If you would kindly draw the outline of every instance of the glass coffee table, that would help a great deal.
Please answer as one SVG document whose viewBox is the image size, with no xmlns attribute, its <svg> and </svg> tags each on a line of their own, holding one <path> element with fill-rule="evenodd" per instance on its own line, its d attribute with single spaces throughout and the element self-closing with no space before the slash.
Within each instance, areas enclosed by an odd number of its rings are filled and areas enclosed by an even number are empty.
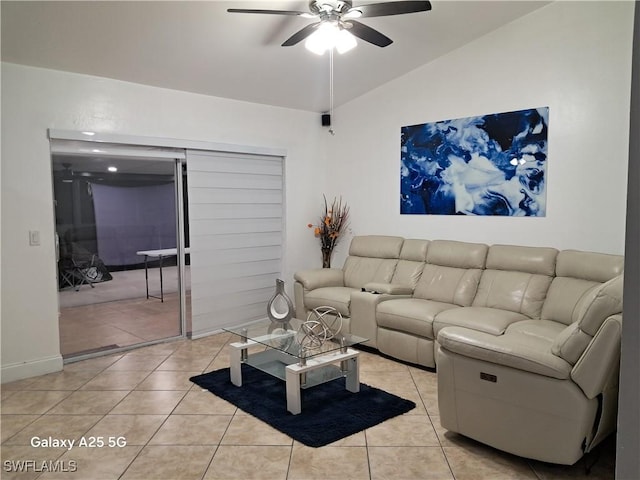
<svg viewBox="0 0 640 480">
<path fill-rule="evenodd" d="M 346 389 L 354 393 L 360 390 L 358 352 L 350 347 L 368 340 L 357 335 L 328 332 L 318 329 L 318 325 L 293 318 L 286 324 L 272 322 L 268 319 L 248 324 L 223 329 L 239 336 L 241 341 L 230 344 L 230 372 L 231 382 L 238 387 L 242 386 L 242 376 L 241 365 L 244 363 L 280 379 L 286 382 L 287 410 L 295 415 L 301 413 L 301 390 L 325 383 L 340 377 L 345 377 Z"/>
</svg>

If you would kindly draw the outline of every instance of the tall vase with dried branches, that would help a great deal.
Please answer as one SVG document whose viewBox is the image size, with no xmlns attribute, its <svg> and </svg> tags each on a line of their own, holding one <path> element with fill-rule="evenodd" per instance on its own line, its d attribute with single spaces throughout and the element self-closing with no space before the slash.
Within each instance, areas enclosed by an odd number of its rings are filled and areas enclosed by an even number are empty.
<svg viewBox="0 0 640 480">
<path fill-rule="evenodd" d="M 332 252 L 348 225 L 349 217 L 349 207 L 343 202 L 341 196 L 339 199 L 334 197 L 333 202 L 329 205 L 325 196 L 323 194 L 324 204 L 324 210 L 317 225 L 312 224 L 308 224 L 308 228 L 313 228 L 315 236 L 320 239 L 322 256 L 323 268 L 330 268 Z"/>
</svg>

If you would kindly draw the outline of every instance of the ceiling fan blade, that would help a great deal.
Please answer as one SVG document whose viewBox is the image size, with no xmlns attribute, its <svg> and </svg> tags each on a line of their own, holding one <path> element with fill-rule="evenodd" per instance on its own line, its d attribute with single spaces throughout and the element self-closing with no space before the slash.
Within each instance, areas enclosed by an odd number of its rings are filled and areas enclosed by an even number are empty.
<svg viewBox="0 0 640 480">
<path fill-rule="evenodd" d="M 351 26 L 347 30 L 358 38 L 380 47 L 385 47 L 394 42 L 391 39 L 374 29 L 368 26 L 354 20 L 350 20 L 346 24 Z"/>
<path fill-rule="evenodd" d="M 354 12 L 357 16 L 357 12 L 361 13 L 358 17 L 374 17 L 395 15 L 413 13 L 431 10 L 431 3 L 428 1 L 406 0 L 394 2 L 387 2 L 375 4 L 363 5 L 357 7 L 353 7 L 346 12 L 344 16 L 349 17 L 350 12 Z"/>
<path fill-rule="evenodd" d="M 240 13 L 263 14 L 281 15 L 300 16 L 306 16 L 310 14 L 307 12 L 296 11 L 284 10 L 272 10 L 250 9 L 236 9 L 230 8 L 232 9 L 227 9 L 227 12 L 232 13 Z"/>
<path fill-rule="evenodd" d="M 317 22 L 312 24 L 308 25 L 294 34 L 283 43 L 282 46 L 291 46 L 295 45 L 301 41 L 305 39 L 313 33 L 322 22 Z"/>
</svg>

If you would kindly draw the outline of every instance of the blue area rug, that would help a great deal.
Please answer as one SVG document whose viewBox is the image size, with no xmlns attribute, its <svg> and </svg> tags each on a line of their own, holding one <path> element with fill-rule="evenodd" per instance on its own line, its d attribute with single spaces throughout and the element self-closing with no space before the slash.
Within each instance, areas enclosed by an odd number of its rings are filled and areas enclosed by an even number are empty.
<svg viewBox="0 0 640 480">
<path fill-rule="evenodd" d="M 285 382 L 244 364 L 242 368 L 243 387 L 236 387 L 230 382 L 229 367 L 189 378 L 192 382 L 222 398 L 307 446 L 318 447 L 326 445 L 378 424 L 386 420 L 407 412 L 415 408 L 415 403 L 373 387 L 361 383 L 359 393 L 353 393 L 345 390 L 345 379 L 341 378 L 302 391 L 302 413 L 294 416 L 286 410 L 286 389 Z"/>
</svg>

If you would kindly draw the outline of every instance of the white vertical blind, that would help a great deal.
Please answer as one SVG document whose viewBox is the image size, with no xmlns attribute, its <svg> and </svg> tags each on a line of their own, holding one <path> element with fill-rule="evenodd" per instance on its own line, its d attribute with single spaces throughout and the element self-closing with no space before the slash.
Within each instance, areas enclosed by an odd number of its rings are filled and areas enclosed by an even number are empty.
<svg viewBox="0 0 640 480">
<path fill-rule="evenodd" d="M 282 268 L 283 219 L 283 157 L 187 150 L 187 170 L 191 271 L 192 336 L 197 337 L 230 326 L 266 317 L 267 304 L 275 289 L 275 280 L 280 276 Z"/>
</svg>

